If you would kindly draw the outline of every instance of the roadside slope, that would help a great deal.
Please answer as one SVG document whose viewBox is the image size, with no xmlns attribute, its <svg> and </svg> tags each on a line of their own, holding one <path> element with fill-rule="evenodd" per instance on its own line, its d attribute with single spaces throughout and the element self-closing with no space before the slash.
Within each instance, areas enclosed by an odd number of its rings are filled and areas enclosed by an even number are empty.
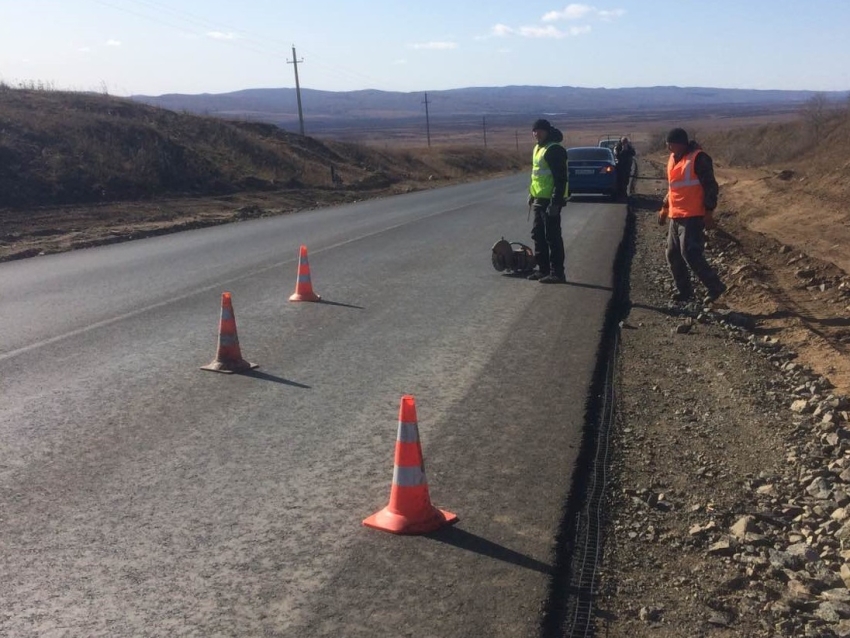
<svg viewBox="0 0 850 638">
<path fill-rule="evenodd" d="M 270 124 L 233 121 L 174 112 L 104 95 L 0 88 L 0 261 L 26 257 L 258 217 L 276 215 L 510 173 L 525 167 L 526 156 L 482 147 L 449 146 L 396 150 L 328 141 L 293 134 Z"/>
</svg>

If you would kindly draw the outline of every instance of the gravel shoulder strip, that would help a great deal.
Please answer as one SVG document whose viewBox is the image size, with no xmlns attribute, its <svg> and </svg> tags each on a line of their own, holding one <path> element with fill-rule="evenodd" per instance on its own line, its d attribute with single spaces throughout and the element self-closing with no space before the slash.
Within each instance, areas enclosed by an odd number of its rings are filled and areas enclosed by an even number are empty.
<svg viewBox="0 0 850 638">
<path fill-rule="evenodd" d="M 631 310 L 622 324 L 617 374 L 617 417 L 612 439 L 613 456 L 606 505 L 607 522 L 596 608 L 596 635 L 613 638 L 717 636 L 850 636 L 850 435 L 847 397 L 835 394 L 829 382 L 800 363 L 797 354 L 747 315 L 721 303 L 712 308 L 669 302 L 670 279 L 664 257 L 665 229 L 657 225 L 658 194 L 651 181 L 639 183 L 635 201 L 636 233 L 630 285 Z M 743 258 L 734 244 L 727 244 L 722 259 L 708 250 L 709 259 L 727 276 L 727 263 Z"/>
</svg>

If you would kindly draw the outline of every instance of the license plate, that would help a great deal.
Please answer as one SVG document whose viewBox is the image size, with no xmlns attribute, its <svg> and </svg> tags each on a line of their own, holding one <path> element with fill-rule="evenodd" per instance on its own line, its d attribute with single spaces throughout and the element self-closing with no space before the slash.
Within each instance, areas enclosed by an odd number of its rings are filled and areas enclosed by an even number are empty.
<svg viewBox="0 0 850 638">
<path fill-rule="evenodd" d="M 592 169 L 576 169 L 574 174 L 583 174 L 581 175 L 593 174 L 595 171 Z"/>
</svg>

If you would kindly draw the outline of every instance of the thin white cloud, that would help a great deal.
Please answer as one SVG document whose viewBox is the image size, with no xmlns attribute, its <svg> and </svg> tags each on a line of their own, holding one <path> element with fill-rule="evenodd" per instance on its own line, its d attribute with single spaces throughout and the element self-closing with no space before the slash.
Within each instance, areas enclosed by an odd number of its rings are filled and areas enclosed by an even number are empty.
<svg viewBox="0 0 850 638">
<path fill-rule="evenodd" d="M 605 21 L 611 21 L 621 17 L 625 15 L 626 11 L 623 9 L 618 9 L 614 10 L 603 10 L 598 12 L 599 18 Z"/>
<path fill-rule="evenodd" d="M 515 29 L 503 24 L 498 24 L 493 27 L 491 32 L 493 36 L 500 37 L 504 37 L 515 33 Z"/>
<path fill-rule="evenodd" d="M 589 5 L 579 4 L 570 4 L 562 10 L 547 12 L 542 18 L 542 22 L 570 21 L 584 19 L 597 18 L 604 21 L 610 21 L 622 17 L 626 12 L 624 9 L 602 10 Z"/>
<path fill-rule="evenodd" d="M 524 26 L 516 28 L 500 23 L 491 28 L 490 37 L 501 37 L 516 36 L 539 39 L 545 38 L 556 39 L 586 35 L 592 31 L 592 27 L 586 24 L 562 29 L 550 24 Z M 623 9 L 601 10 L 590 5 L 580 4 L 569 4 L 563 10 L 546 12 L 542 17 L 540 22 L 549 23 L 560 21 L 593 20 L 610 21 L 622 17 L 627 12 Z"/>
<path fill-rule="evenodd" d="M 524 37 L 533 38 L 564 38 L 567 34 L 550 25 L 542 27 L 536 26 L 523 26 L 518 29 L 518 34 Z"/>
<path fill-rule="evenodd" d="M 217 31 L 206 32 L 207 37 L 214 39 L 221 40 L 232 40 L 236 39 L 236 35 L 231 32 L 225 33 Z"/>
<path fill-rule="evenodd" d="M 596 12 L 595 8 L 587 5 L 579 4 L 571 4 L 560 11 L 551 11 L 545 14 L 542 19 L 545 22 L 568 20 L 576 20 L 581 19 L 592 13 Z"/>
<path fill-rule="evenodd" d="M 405 59 L 397 59 L 391 64 L 396 65 L 405 65 L 407 64 L 407 60 Z"/>
<path fill-rule="evenodd" d="M 81 47 L 77 48 L 77 51 L 83 53 L 88 53 L 92 51 L 91 47 L 85 46 L 83 47 Z"/>
<path fill-rule="evenodd" d="M 110 39 L 106 41 L 106 46 L 117 47 L 121 46 L 122 45 L 121 41 L 113 39 Z"/>
<path fill-rule="evenodd" d="M 574 37 L 590 33 L 592 29 L 590 25 L 577 26 L 573 26 L 565 30 L 560 30 L 552 25 L 540 26 L 523 26 L 516 29 L 508 27 L 504 25 L 497 25 L 498 29 L 494 26 L 493 35 L 500 37 L 515 35 L 526 38 L 537 39 L 559 39 L 569 37 Z"/>
<path fill-rule="evenodd" d="M 458 45 L 454 42 L 440 41 L 431 41 L 433 42 L 421 43 L 416 43 L 411 45 L 412 49 L 425 50 L 447 50 L 456 49 Z"/>
</svg>

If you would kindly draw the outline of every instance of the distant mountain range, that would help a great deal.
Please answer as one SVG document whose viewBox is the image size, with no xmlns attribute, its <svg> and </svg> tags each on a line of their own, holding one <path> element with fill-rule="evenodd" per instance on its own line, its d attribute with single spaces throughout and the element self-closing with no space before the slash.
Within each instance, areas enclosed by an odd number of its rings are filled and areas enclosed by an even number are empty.
<svg viewBox="0 0 850 638">
<path fill-rule="evenodd" d="M 762 109 L 785 110 L 796 108 L 820 93 L 813 91 L 760 90 L 668 86 L 610 89 L 600 88 L 526 86 L 505 86 L 456 89 L 413 93 L 366 90 L 339 92 L 301 89 L 302 111 L 312 130 L 331 130 L 362 123 L 395 120 L 399 123 L 422 119 L 427 103 L 430 117 L 434 120 L 454 120 L 486 117 L 504 121 L 524 120 L 543 114 L 578 116 L 612 116 L 629 113 L 638 114 L 644 111 L 663 112 L 733 111 L 737 113 Z M 231 118 L 260 120 L 291 129 L 298 126 L 297 94 L 294 88 L 246 89 L 222 94 L 171 94 L 156 96 L 134 95 L 131 99 L 168 109 Z M 846 100 L 850 92 L 824 92 L 830 101 Z"/>
</svg>

